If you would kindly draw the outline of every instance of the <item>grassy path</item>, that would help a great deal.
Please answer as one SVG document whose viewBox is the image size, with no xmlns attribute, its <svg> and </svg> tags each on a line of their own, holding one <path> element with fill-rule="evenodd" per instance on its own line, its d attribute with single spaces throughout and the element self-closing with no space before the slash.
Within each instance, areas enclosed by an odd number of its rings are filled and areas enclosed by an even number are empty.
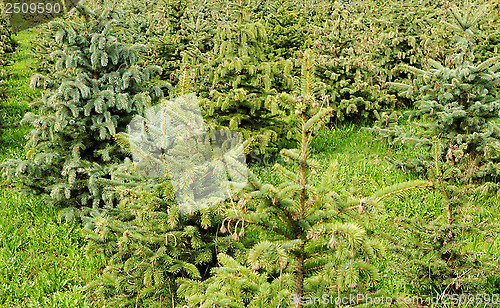
<svg viewBox="0 0 500 308">
<path fill-rule="evenodd" d="M 23 158 L 23 153 L 22 149 L 25 141 L 24 135 L 29 131 L 29 126 L 25 125 L 21 127 L 19 123 L 23 116 L 29 109 L 28 103 L 30 97 L 36 97 L 41 91 L 28 88 L 32 71 L 31 67 L 34 63 L 34 59 L 29 56 L 29 42 L 32 31 L 24 31 L 15 36 L 15 38 L 19 45 L 12 59 L 13 64 L 10 68 L 11 76 L 5 83 L 8 92 L 6 97 L 1 103 L 5 118 L 4 122 L 6 126 L 4 133 L 0 139 L 0 162 L 7 158 Z"/>
<path fill-rule="evenodd" d="M 86 244 L 80 232 L 80 226 L 75 223 L 60 224 L 57 220 L 57 210 L 47 205 L 38 198 L 28 198 L 20 196 L 13 184 L 4 179 L 0 179 L 0 192 L 0 307 L 91 307 L 80 289 L 95 275 L 102 266 L 102 260 L 85 257 L 82 247 Z M 0 145 L 0 162 L 9 158 L 24 158 L 25 134 L 29 132 L 29 125 L 20 126 L 19 123 L 25 112 L 29 110 L 29 101 L 40 94 L 39 90 L 30 89 L 29 84 L 34 60 L 30 55 L 29 44 L 33 34 L 30 30 L 17 34 L 16 39 L 20 44 L 13 58 L 12 76 L 6 83 L 9 90 L 7 98 L 1 102 L 6 114 L 6 121 L 9 125 L 4 131 Z"/>
</svg>

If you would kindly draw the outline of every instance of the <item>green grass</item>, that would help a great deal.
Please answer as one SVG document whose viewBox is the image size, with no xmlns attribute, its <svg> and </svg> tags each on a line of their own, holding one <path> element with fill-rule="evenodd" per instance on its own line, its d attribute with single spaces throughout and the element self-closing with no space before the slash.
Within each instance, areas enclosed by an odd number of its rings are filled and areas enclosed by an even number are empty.
<svg viewBox="0 0 500 308">
<path fill-rule="evenodd" d="M 100 258 L 90 258 L 86 256 L 83 249 L 85 242 L 77 223 L 60 223 L 57 219 L 57 209 L 49 206 L 38 198 L 25 198 L 20 196 L 16 187 L 5 179 L 1 179 L 0 187 L 0 307 L 93 307 L 80 289 L 98 274 L 104 263 Z M 12 74 L 6 83 L 8 90 L 7 96 L 1 103 L 4 111 L 3 122 L 7 124 L 0 142 L 0 162 L 8 158 L 23 158 L 25 154 L 23 147 L 25 143 L 24 135 L 29 132 L 31 126 L 18 124 L 25 113 L 30 110 L 29 103 L 34 98 L 40 95 L 40 90 L 29 89 L 29 84 L 34 61 L 29 54 L 29 41 L 34 34 L 30 29 L 17 34 L 16 39 L 19 43 L 17 51 L 13 56 L 13 64 L 10 69 Z"/>
<path fill-rule="evenodd" d="M 29 103 L 32 99 L 40 94 L 40 90 L 28 88 L 32 72 L 31 67 L 34 63 L 34 59 L 29 56 L 29 41 L 33 33 L 30 29 L 16 34 L 15 38 L 19 45 L 12 58 L 13 65 L 9 68 L 11 73 L 10 78 L 6 80 L 5 85 L 7 92 L 6 96 L 0 103 L 3 111 L 2 118 L 2 122 L 5 127 L 3 133 L 0 138 L 0 145 L 2 150 L 0 152 L 0 162 L 7 158 L 20 158 L 24 156 L 22 149 L 25 142 L 24 135 L 28 133 L 30 129 L 28 125 L 20 126 L 19 122 L 21 121 L 25 113 L 30 110 Z"/>
<path fill-rule="evenodd" d="M 106 261 L 96 257 L 88 258 L 84 252 L 85 240 L 77 223 L 62 223 L 56 220 L 58 209 L 49 206 L 38 198 L 24 198 L 19 195 L 14 184 L 0 178 L 0 307 L 92 307 L 93 302 L 84 295 L 81 288 L 98 275 Z M 418 176 L 395 169 L 383 159 L 388 156 L 393 159 L 412 155 L 415 150 L 408 146 L 392 147 L 355 125 L 347 124 L 330 129 L 325 129 L 311 140 L 311 152 L 320 163 L 317 179 L 333 160 L 339 161 L 335 190 L 339 191 L 346 190 L 355 194 L 367 196 L 382 188 L 399 182 L 418 179 Z M 40 94 L 40 90 L 33 90 L 28 87 L 34 61 L 29 55 L 29 41 L 34 32 L 27 30 L 15 36 L 20 45 L 13 59 L 12 76 L 6 83 L 9 90 L 7 98 L 1 102 L 5 110 L 4 119 L 9 124 L 0 140 L 0 161 L 9 158 L 24 158 L 25 137 L 30 129 L 29 125 L 19 126 L 19 122 L 29 109 L 28 103 Z M 388 228 L 396 217 L 428 219 L 442 215 L 441 196 L 437 191 L 420 189 L 387 199 L 384 210 L 379 218 L 379 228 Z M 468 203 L 460 209 L 479 223 L 485 221 L 499 223 L 498 197 L 478 193 L 471 196 Z M 391 294 L 407 294 L 411 290 L 398 276 L 398 270 L 391 262 L 398 259 L 389 253 L 379 264 L 383 271 L 378 288 L 385 288 Z M 465 234 L 464 239 L 468 250 L 485 254 L 497 258 L 500 250 L 500 237 L 483 239 L 474 234 Z M 252 167 L 262 178 L 263 182 L 277 183 L 281 180 L 269 167 L 274 163 L 271 158 L 266 167 L 259 165 Z"/>
<path fill-rule="evenodd" d="M 103 260 L 86 257 L 82 248 L 85 242 L 80 231 L 80 226 L 76 223 L 61 223 L 57 221 L 57 209 L 49 207 L 43 202 L 36 198 L 22 198 L 12 188 L 0 192 L 0 302 L 2 307 L 91 307 L 80 289 L 84 285 L 89 282 L 103 265 Z"/>
</svg>

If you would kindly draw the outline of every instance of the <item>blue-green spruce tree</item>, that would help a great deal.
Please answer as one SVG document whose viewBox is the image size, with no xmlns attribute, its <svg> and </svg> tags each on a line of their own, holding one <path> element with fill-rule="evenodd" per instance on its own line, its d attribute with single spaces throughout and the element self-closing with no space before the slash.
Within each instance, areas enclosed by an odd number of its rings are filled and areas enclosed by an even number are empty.
<svg viewBox="0 0 500 308">
<path fill-rule="evenodd" d="M 393 163 L 404 168 L 424 172 L 434 163 L 433 151 L 429 151 L 433 146 L 432 137 L 437 137 L 443 149 L 440 159 L 451 162 L 459 168 L 461 174 L 456 177 L 464 182 L 482 178 L 493 179 L 499 175 L 500 151 L 500 99 L 493 94 L 500 84 L 499 64 L 500 56 L 493 56 L 481 62 L 475 61 L 474 52 L 477 34 L 476 29 L 481 20 L 485 10 L 473 11 L 473 7 L 468 4 L 462 12 L 452 9 L 452 23 L 444 23 L 456 36 L 458 52 L 453 57 L 453 65 L 448 66 L 431 59 L 426 60 L 431 68 L 424 70 L 406 65 L 402 66 L 417 77 L 410 84 L 390 83 L 395 87 L 400 89 L 403 95 L 416 97 L 416 109 L 408 112 L 413 120 L 421 120 L 412 122 L 415 127 L 410 130 L 400 126 L 388 116 L 380 115 L 378 123 L 373 129 L 388 139 L 390 143 L 406 143 L 422 147 L 427 152 L 417 157 L 412 157 Z"/>
<path fill-rule="evenodd" d="M 51 22 L 51 27 L 58 29 L 55 38 L 58 48 L 50 55 L 54 58 L 56 71 L 51 78 L 38 75 L 32 77 L 31 86 L 44 88 L 43 96 L 32 104 L 34 111 L 26 114 L 22 122 L 31 123 L 34 127 L 27 136 L 26 159 L 11 159 L 2 163 L 1 168 L 4 176 L 22 178 L 22 191 L 34 194 L 44 194 L 52 203 L 66 207 L 80 207 L 87 204 L 97 208 L 101 203 L 101 196 L 103 184 L 98 181 L 98 177 L 106 177 L 108 167 L 123 160 L 127 155 L 115 143 L 113 136 L 124 130 L 134 114 L 139 113 L 164 94 L 159 86 L 148 86 L 144 84 L 155 74 L 160 73 L 160 68 L 152 66 L 145 68 L 137 66 L 139 45 L 126 46 L 119 41 L 115 35 L 119 23 L 120 13 L 114 9 L 98 7 L 93 11 L 80 4 L 75 10 L 76 16 L 73 20 Z"/>
</svg>

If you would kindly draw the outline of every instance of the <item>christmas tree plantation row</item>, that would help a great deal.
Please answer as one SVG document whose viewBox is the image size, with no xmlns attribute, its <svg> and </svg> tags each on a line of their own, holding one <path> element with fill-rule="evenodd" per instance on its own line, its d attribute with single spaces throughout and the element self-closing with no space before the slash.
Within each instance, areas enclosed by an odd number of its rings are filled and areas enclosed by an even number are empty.
<svg viewBox="0 0 500 308">
<path fill-rule="evenodd" d="M 144 53 L 143 62 L 161 66 L 164 72 L 158 77 L 172 85 L 166 96 L 175 97 L 181 92 L 195 92 L 202 100 L 202 111 L 209 127 L 214 128 L 226 127 L 241 132 L 245 138 L 254 138 L 255 152 L 275 151 L 284 141 L 292 139 L 288 127 L 292 119 L 277 96 L 284 92 L 298 96 L 300 85 L 300 55 L 309 47 L 313 53 L 314 93 L 318 102 L 332 107 L 333 111 L 329 123 L 338 123 L 347 120 L 362 121 L 375 118 L 374 110 L 391 110 L 395 108 L 412 107 L 414 99 L 399 95 L 395 89 L 387 86 L 385 82 L 405 82 L 411 76 L 399 66 L 404 63 L 421 69 L 428 68 L 427 57 L 450 64 L 454 41 L 442 23 L 450 12 L 450 4 L 446 1 L 352 1 L 348 2 L 313 0 L 293 1 L 241 0 L 209 1 L 166 0 L 157 3 L 130 0 L 122 2 L 103 1 L 103 5 L 116 4 L 124 11 L 119 36 L 124 42 L 145 44 L 148 48 Z M 484 60 L 498 49 L 498 2 L 489 4 L 488 16 L 478 41 L 479 48 L 477 57 Z M 53 31 L 40 31 L 36 50 L 41 60 L 39 70 L 44 73 L 53 70 L 49 55 L 57 46 L 50 42 Z"/>
</svg>

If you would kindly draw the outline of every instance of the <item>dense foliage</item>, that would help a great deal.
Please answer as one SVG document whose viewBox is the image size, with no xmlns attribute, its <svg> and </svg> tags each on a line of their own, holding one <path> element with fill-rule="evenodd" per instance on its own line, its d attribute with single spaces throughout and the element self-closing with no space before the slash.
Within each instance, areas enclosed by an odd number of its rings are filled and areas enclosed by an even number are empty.
<svg viewBox="0 0 500 308">
<path fill-rule="evenodd" d="M 31 123 L 35 128 L 28 134 L 27 160 L 7 160 L 1 165 L 4 175 L 22 177 L 24 189 L 33 194 L 42 194 L 48 197 L 49 201 L 69 207 L 79 207 L 90 204 L 94 206 L 100 205 L 102 185 L 96 181 L 97 177 L 106 174 L 108 166 L 123 160 L 126 155 L 114 142 L 113 135 L 125 129 L 133 114 L 139 112 L 163 94 L 159 87 L 147 88 L 142 84 L 160 71 L 159 67 L 140 68 L 136 64 L 139 45 L 127 46 L 120 43 L 115 36 L 117 13 L 114 9 L 98 9 L 93 11 L 80 5 L 77 11 L 79 16 L 71 22 L 55 21 L 50 25 L 58 30 L 55 37 L 58 48 L 50 54 L 55 60 L 55 71 L 52 77 L 33 75 L 31 85 L 46 88 L 41 99 L 33 104 L 35 112 L 26 114 L 23 121 Z"/>
<path fill-rule="evenodd" d="M 118 307 L 138 305 L 149 307 L 161 307 L 163 302 L 174 307 L 178 283 L 180 277 L 205 279 L 216 262 L 215 256 L 217 252 L 235 252 L 239 244 L 229 241 L 229 236 L 218 233 L 217 229 L 223 218 L 220 210 L 215 206 L 189 215 L 181 215 L 175 205 L 175 197 L 170 182 L 166 177 L 148 181 L 136 173 L 132 164 L 125 164 L 115 172 L 117 177 L 121 175 L 123 185 L 115 187 L 121 201 L 118 207 L 94 212 L 87 218 L 84 233 L 88 240 L 87 255 L 99 254 L 105 257 L 109 262 L 100 277 L 86 286 L 87 290 L 106 302 L 111 307 Z"/>
<path fill-rule="evenodd" d="M 415 118 L 423 117 L 426 121 L 414 123 L 415 129 L 408 131 L 397 124 L 397 113 L 380 115 L 378 125 L 373 130 L 388 138 L 391 143 L 404 143 L 415 144 L 424 148 L 419 156 L 391 162 L 398 166 L 419 171 L 430 179 L 441 195 L 440 215 L 424 220 L 420 219 L 396 218 L 393 225 L 393 238 L 389 237 L 391 248 L 400 253 L 409 264 L 405 280 L 423 295 L 458 293 L 456 294 L 487 292 L 493 293 L 497 291 L 494 285 L 498 284 L 498 267 L 493 260 L 471 251 L 465 240 L 467 234 L 472 234 L 485 242 L 496 236 L 496 225 L 485 220 L 479 223 L 461 211 L 476 194 L 483 195 L 492 194 L 487 190 L 493 190 L 498 186 L 488 182 L 477 188 L 472 184 L 480 178 L 495 179 L 497 175 L 498 121 L 500 114 L 500 100 L 489 93 L 500 84 L 500 76 L 497 72 L 499 56 L 492 57 L 480 62 L 475 61 L 474 50 L 476 33 L 474 28 L 478 25 L 484 12 L 484 8 L 475 9 L 467 3 L 462 9 L 452 8 L 452 23 L 442 23 L 456 34 L 458 52 L 452 57 L 453 64 L 444 65 L 431 59 L 427 61 L 432 68 L 426 71 L 410 66 L 403 67 L 421 78 L 409 85 L 398 83 L 391 83 L 409 96 L 414 94 L 418 99 L 416 103 L 417 109 L 408 113 Z"/>
<path fill-rule="evenodd" d="M 307 48 L 311 48 L 316 56 L 315 71 L 320 82 L 321 99 L 327 101 L 334 110 L 330 122 L 337 123 L 347 120 L 361 121 L 375 119 L 375 111 L 384 111 L 413 105 L 413 99 L 399 94 L 395 89 L 386 86 L 386 82 L 409 82 L 410 75 L 399 67 L 401 63 L 424 69 L 429 65 L 422 60 L 428 57 L 449 65 L 451 60 L 452 40 L 447 35 L 442 22 L 449 11 L 449 4 L 438 1 L 425 1 L 353 2 L 308 0 L 298 4 L 290 0 L 271 1 L 255 0 L 244 2 L 234 0 L 210 1 L 165 0 L 160 2 L 138 1 L 115 1 L 109 0 L 98 3 L 117 6 L 127 18 L 121 20 L 120 36 L 125 42 L 144 43 L 149 47 L 143 53 L 145 63 L 160 65 L 164 70 L 163 79 L 176 86 L 184 72 L 185 65 L 189 64 L 193 90 L 203 99 L 203 112 L 212 127 L 230 127 L 259 142 L 257 152 L 265 152 L 267 148 L 275 148 L 275 141 L 287 139 L 286 121 L 281 121 L 283 109 L 276 97 L 281 92 L 292 92 L 299 88 L 298 54 Z M 480 56 L 494 53 L 499 27 L 493 22 L 498 14 L 491 10 L 491 20 L 478 42 L 481 47 Z M 46 54 L 56 46 L 48 46 L 50 31 L 42 31 L 37 40 L 37 56 L 41 58 L 40 67 L 51 67 Z M 238 45 L 240 39 L 249 41 L 244 45 Z"/>
<path fill-rule="evenodd" d="M 287 120 L 283 113 L 283 108 L 276 96 L 283 92 L 294 92 L 300 88 L 300 69 L 298 65 L 300 53 L 310 47 L 315 55 L 315 71 L 319 84 L 315 90 L 323 93 L 317 97 L 330 104 L 334 110 L 333 117 L 335 122 L 351 119 L 371 118 L 373 110 L 395 107 L 394 97 L 386 94 L 377 83 L 379 79 L 374 75 L 368 43 L 370 36 L 364 32 L 366 26 L 361 18 L 364 13 L 364 5 L 343 6 L 336 2 L 323 2 L 313 5 L 313 1 L 297 6 L 294 1 L 223 1 L 215 3 L 198 3 L 194 5 L 188 1 L 168 1 L 165 7 L 168 29 L 155 44 L 152 59 L 165 68 L 170 82 L 176 85 L 187 62 L 193 70 L 193 90 L 203 99 L 204 114 L 211 127 L 227 127 L 242 132 L 245 137 L 258 140 L 257 152 L 263 152 L 278 140 L 287 139 Z M 353 9 L 356 13 L 350 13 L 348 9 Z"/>
<path fill-rule="evenodd" d="M 417 109 L 409 112 L 412 117 L 425 119 L 425 123 L 416 123 L 417 129 L 409 132 L 393 123 L 385 125 L 381 122 L 382 126 L 373 129 L 388 137 L 391 143 L 405 142 L 427 147 L 432 146 L 432 137 L 439 137 L 444 150 L 440 158 L 451 161 L 458 166 L 459 179 L 463 182 L 480 177 L 496 177 L 499 172 L 497 167 L 500 136 L 499 120 L 500 116 L 500 99 L 491 94 L 500 84 L 499 66 L 500 56 L 495 56 L 480 62 L 475 61 L 474 50 L 477 25 L 482 16 L 482 11 L 474 12 L 471 6 L 467 6 L 463 14 L 453 10 L 453 23 L 443 23 L 456 34 L 458 53 L 454 54 L 453 64 L 446 65 L 428 58 L 428 63 L 432 68 L 428 70 L 423 70 L 410 66 L 402 66 L 419 77 L 411 84 L 391 83 L 392 86 L 402 89 L 402 93 L 408 96 L 415 95 Z M 406 163 L 400 162 L 403 166 L 420 170 L 434 160 L 432 153 L 428 156 L 412 158 Z"/>
</svg>

